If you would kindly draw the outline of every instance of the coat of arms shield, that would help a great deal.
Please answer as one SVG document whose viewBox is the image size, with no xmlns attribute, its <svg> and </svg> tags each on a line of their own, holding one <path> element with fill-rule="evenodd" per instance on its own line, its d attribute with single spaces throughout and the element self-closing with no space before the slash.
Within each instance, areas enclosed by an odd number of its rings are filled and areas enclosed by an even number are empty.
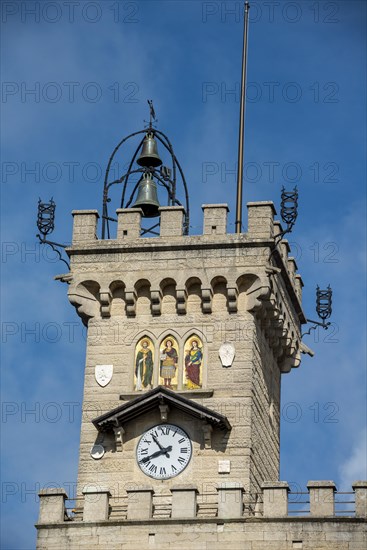
<svg viewBox="0 0 367 550">
<path fill-rule="evenodd" d="M 220 346 L 219 351 L 219 356 L 221 360 L 222 366 L 226 368 L 231 367 L 232 364 L 235 356 L 235 349 L 234 345 L 228 342 L 225 342 Z"/>
<path fill-rule="evenodd" d="M 113 373 L 113 365 L 96 365 L 95 370 L 95 378 L 98 384 L 102 387 L 104 387 L 111 381 Z"/>
</svg>

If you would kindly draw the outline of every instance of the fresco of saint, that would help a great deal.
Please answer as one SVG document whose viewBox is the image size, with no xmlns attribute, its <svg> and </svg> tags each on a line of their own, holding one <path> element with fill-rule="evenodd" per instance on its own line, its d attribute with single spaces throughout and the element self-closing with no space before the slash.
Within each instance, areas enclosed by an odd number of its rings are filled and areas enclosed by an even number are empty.
<svg viewBox="0 0 367 550">
<path fill-rule="evenodd" d="M 140 391 L 144 389 L 152 389 L 153 368 L 154 364 L 153 357 L 153 353 L 154 349 L 152 341 L 148 338 L 144 336 L 138 343 L 136 347 L 135 370 L 135 390 Z"/>
<path fill-rule="evenodd" d="M 197 337 L 195 336 L 190 338 L 186 343 L 185 350 L 185 369 L 184 378 L 185 376 L 184 384 L 187 389 L 198 389 L 202 387 L 201 374 L 202 356 L 202 341 Z"/>
<path fill-rule="evenodd" d="M 160 377 L 163 382 L 164 386 L 170 389 L 177 389 L 177 380 L 178 352 L 178 345 L 173 337 L 169 336 L 164 341 L 161 346 L 160 353 Z"/>
</svg>

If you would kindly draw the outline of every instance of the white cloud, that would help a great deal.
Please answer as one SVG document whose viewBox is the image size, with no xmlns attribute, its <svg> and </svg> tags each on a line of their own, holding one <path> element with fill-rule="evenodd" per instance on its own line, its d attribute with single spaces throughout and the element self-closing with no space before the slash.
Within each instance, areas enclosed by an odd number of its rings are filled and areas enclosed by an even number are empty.
<svg viewBox="0 0 367 550">
<path fill-rule="evenodd" d="M 355 444 L 351 450 L 349 455 L 341 465 L 339 469 L 340 481 L 338 485 L 339 490 L 350 490 L 352 483 L 359 480 L 367 480 L 367 430 L 365 429 L 359 434 Z"/>
</svg>

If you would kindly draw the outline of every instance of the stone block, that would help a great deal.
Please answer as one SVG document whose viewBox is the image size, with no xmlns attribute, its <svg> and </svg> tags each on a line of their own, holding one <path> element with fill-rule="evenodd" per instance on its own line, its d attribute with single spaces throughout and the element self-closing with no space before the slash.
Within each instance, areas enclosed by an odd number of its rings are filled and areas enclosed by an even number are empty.
<svg viewBox="0 0 367 550">
<path fill-rule="evenodd" d="M 117 242 L 127 241 L 134 240 L 139 238 L 141 233 L 141 220 L 143 212 L 140 208 L 125 208 L 123 209 L 117 209 L 116 213 L 118 221 L 117 224 Z"/>
<path fill-rule="evenodd" d="M 269 201 L 262 201 L 258 202 L 251 202 L 247 203 L 248 213 L 248 237 L 253 238 L 272 239 L 274 235 L 274 216 L 276 212 L 273 202 Z"/>
<path fill-rule="evenodd" d="M 152 517 L 153 495 L 153 489 L 147 485 L 146 487 L 142 487 L 130 489 L 127 490 L 128 498 L 128 503 L 127 516 L 128 520 L 133 519 L 138 519 L 140 520 L 145 519 L 149 519 Z"/>
<path fill-rule="evenodd" d="M 296 273 L 294 280 L 295 287 L 297 296 L 298 296 L 300 303 L 302 300 L 302 289 L 304 285 L 301 275 L 297 274 Z"/>
<path fill-rule="evenodd" d="M 101 487 L 97 486 L 89 485 L 90 486 L 85 486 L 82 492 L 84 496 L 84 500 L 83 521 L 104 521 L 108 519 L 109 515 L 109 499 L 111 495 L 110 491 L 106 488 Z"/>
<path fill-rule="evenodd" d="M 232 482 L 226 482 L 217 487 L 218 495 L 218 518 L 237 518 L 242 517 L 243 513 L 243 494 L 244 488 L 240 483 Z"/>
<path fill-rule="evenodd" d="M 288 514 L 288 498 L 289 486 L 287 482 L 277 481 L 279 482 L 265 482 L 261 485 L 263 493 L 263 517 L 286 517 Z"/>
<path fill-rule="evenodd" d="M 97 223 L 99 215 L 97 210 L 72 210 L 73 222 L 73 226 L 72 245 L 84 244 L 88 242 L 94 242 L 97 238 Z"/>
<path fill-rule="evenodd" d="M 198 490 L 196 486 L 192 485 L 179 485 L 171 487 L 172 497 L 172 507 L 171 518 L 192 518 L 196 517 L 197 511 L 197 496 Z"/>
<path fill-rule="evenodd" d="M 355 493 L 355 513 L 356 517 L 367 518 L 367 481 L 355 481 L 352 486 Z"/>
<path fill-rule="evenodd" d="M 229 209 L 227 204 L 203 204 L 202 207 L 204 215 L 203 235 L 211 235 L 215 234 L 220 235 L 225 235 L 227 232 L 227 217 Z"/>
<path fill-rule="evenodd" d="M 181 206 L 167 206 L 159 208 L 160 218 L 160 237 L 177 237 L 183 235 L 183 225 L 185 208 Z"/>
<path fill-rule="evenodd" d="M 336 490 L 335 482 L 327 480 L 328 481 L 309 481 L 307 485 L 310 496 L 310 510 L 311 516 L 325 517 L 334 516 L 335 509 L 334 502 L 334 494 Z"/>
<path fill-rule="evenodd" d="M 38 493 L 40 500 L 40 507 L 38 523 L 57 523 L 64 522 L 65 518 L 65 500 L 68 496 L 65 490 L 61 488 L 51 488 L 42 490 Z"/>
</svg>

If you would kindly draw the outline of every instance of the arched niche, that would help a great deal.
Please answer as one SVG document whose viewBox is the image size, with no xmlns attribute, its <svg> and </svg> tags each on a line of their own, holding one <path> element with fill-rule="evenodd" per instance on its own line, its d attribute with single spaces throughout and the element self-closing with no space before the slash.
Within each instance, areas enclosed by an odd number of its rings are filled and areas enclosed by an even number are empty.
<svg viewBox="0 0 367 550">
<path fill-rule="evenodd" d="M 111 316 L 125 316 L 125 283 L 120 280 L 116 280 L 111 283 L 109 287 L 111 294 L 112 298 L 111 309 Z"/>
<path fill-rule="evenodd" d="M 139 338 L 136 344 L 134 353 L 133 372 L 133 386 L 135 391 L 149 390 L 153 388 L 154 382 L 155 347 L 152 339 L 147 335 L 145 334 Z"/>
<path fill-rule="evenodd" d="M 225 277 L 221 276 L 215 276 L 211 282 L 211 286 L 213 294 L 212 305 L 212 313 L 219 312 L 223 312 L 227 310 L 227 281 Z"/>
<path fill-rule="evenodd" d="M 158 384 L 167 387 L 168 389 L 177 390 L 179 386 L 179 374 L 180 352 L 179 342 L 171 332 L 160 340 L 159 351 L 159 363 Z"/>
<path fill-rule="evenodd" d="M 201 288 L 202 290 L 202 281 L 197 277 L 191 277 L 186 281 L 187 301 L 187 313 L 201 313 L 202 293 Z"/>
<path fill-rule="evenodd" d="M 135 284 L 135 289 L 137 298 L 136 307 L 136 315 L 151 315 L 151 291 L 150 293 L 151 286 L 150 282 L 146 279 L 139 279 Z"/>
<path fill-rule="evenodd" d="M 195 390 L 203 388 L 204 372 L 204 347 L 203 342 L 199 335 L 193 332 L 185 341 L 183 351 L 183 372 L 182 387 L 186 390 Z"/>
<path fill-rule="evenodd" d="M 162 314 L 176 314 L 176 281 L 171 278 L 165 278 L 160 282 L 160 287 L 162 294 Z"/>
</svg>

